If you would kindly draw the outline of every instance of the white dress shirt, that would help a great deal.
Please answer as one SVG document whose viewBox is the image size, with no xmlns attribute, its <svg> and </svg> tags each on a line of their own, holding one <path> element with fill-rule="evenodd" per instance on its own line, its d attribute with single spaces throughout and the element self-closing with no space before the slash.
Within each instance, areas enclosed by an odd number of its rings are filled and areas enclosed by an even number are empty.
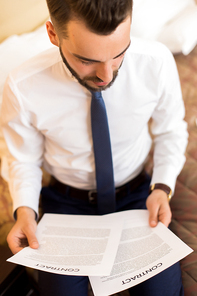
<svg viewBox="0 0 197 296">
<path fill-rule="evenodd" d="M 96 189 L 94 157 L 92 143 L 90 111 L 91 95 L 89 91 L 78 83 L 63 63 L 58 48 L 54 47 L 42 53 L 23 64 L 9 75 L 4 90 L 2 109 L 2 125 L 5 138 L 12 157 L 10 164 L 10 189 L 14 204 L 14 210 L 21 206 L 27 206 L 33 208 L 37 213 L 42 175 L 41 166 L 60 181 L 77 188 L 84 189 Z M 107 110 L 111 140 L 114 170 L 115 186 L 120 186 L 136 176 L 142 169 L 149 153 L 152 143 L 148 127 L 148 123 L 151 117 L 151 129 L 154 139 L 154 165 L 152 183 L 164 183 L 174 190 L 176 179 L 182 168 L 185 160 L 184 154 L 187 143 L 187 127 L 184 121 L 184 110 L 179 79 L 175 62 L 172 55 L 166 47 L 159 43 L 154 43 L 132 38 L 131 45 L 126 54 L 117 78 L 112 86 L 102 93 Z"/>
</svg>

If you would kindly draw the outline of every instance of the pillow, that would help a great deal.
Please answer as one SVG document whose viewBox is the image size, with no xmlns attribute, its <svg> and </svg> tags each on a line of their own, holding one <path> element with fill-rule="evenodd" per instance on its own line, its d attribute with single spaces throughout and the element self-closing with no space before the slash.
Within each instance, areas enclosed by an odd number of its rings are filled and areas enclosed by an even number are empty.
<svg viewBox="0 0 197 296">
<path fill-rule="evenodd" d="M 195 4 L 194 0 L 147 0 L 134 0 L 133 15 L 132 23 L 131 28 L 131 35 L 133 36 L 151 39 L 152 40 L 156 40 L 157 36 L 161 33 L 164 25 L 170 21 L 180 13 L 189 5 Z"/>
<path fill-rule="evenodd" d="M 162 33 L 158 36 L 157 40 L 165 44 L 174 54 L 182 52 L 182 53 L 186 55 L 190 53 L 196 45 L 197 43 L 197 6 L 195 7 L 191 6 L 187 8 L 181 13 L 180 15 L 171 22 L 164 27 Z"/>
<path fill-rule="evenodd" d="M 35 29 L 39 26 L 44 23 L 44 22 L 49 16 L 49 14 L 45 0 L 0 0 L 0 43 L 8 37 L 14 34 L 20 34 L 31 31 Z"/>
</svg>

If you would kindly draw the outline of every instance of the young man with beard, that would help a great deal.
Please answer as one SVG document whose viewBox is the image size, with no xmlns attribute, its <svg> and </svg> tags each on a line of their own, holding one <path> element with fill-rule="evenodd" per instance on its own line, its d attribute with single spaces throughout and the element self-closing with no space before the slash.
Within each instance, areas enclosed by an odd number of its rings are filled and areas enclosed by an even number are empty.
<svg viewBox="0 0 197 296">
<path fill-rule="evenodd" d="M 2 110 L 2 122 L 5 138 L 12 157 L 10 168 L 10 189 L 13 200 L 16 222 L 8 236 L 8 243 L 13 254 L 21 250 L 20 240 L 26 238 L 31 248 L 38 248 L 38 243 L 35 235 L 39 196 L 41 189 L 41 164 L 53 176 L 50 186 L 42 189 L 42 207 L 44 213 L 78 214 L 100 215 L 97 207 L 98 197 L 92 192 L 97 189 L 91 123 L 91 107 L 92 93 L 102 93 L 107 113 L 111 144 L 114 178 L 114 185 L 116 189 L 115 212 L 131 209 L 149 209 L 149 226 L 154 227 L 160 221 L 168 226 L 171 220 L 171 212 L 168 199 L 174 190 L 176 179 L 184 163 L 184 154 L 187 141 L 186 125 L 184 121 L 184 111 L 179 80 L 174 60 L 170 52 L 161 44 L 130 38 L 130 32 L 132 9 L 132 0 L 47 0 L 51 20 L 46 23 L 48 35 L 55 47 L 35 57 L 12 72 L 9 76 L 5 86 Z M 178 263 L 156 276 L 130 289 L 130 295 L 151 296 L 174 296 L 183 295 L 180 268 Z M 40 291 L 41 295 L 87 296 L 88 277 L 62 276 L 43 272 L 39 272 Z M 143 171 L 152 143 L 148 127 L 150 118 L 154 144 L 154 161 L 153 174 L 151 178 Z M 149 191 L 150 184 L 154 186 L 154 190 Z"/>
</svg>

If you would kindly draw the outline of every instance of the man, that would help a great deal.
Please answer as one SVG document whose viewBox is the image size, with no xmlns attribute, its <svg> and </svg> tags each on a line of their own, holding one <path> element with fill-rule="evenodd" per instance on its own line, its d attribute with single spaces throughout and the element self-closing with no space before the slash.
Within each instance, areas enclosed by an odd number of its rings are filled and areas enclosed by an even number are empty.
<svg viewBox="0 0 197 296">
<path fill-rule="evenodd" d="M 148 208 L 150 226 L 155 227 L 159 221 L 168 226 L 171 220 L 171 213 L 168 198 L 174 190 L 176 179 L 184 163 L 184 153 L 187 142 L 187 133 L 184 119 L 184 109 L 178 76 L 174 60 L 168 50 L 160 44 L 147 42 L 130 37 L 130 31 L 132 7 L 132 0 L 60 0 L 47 0 L 52 22 L 46 22 L 48 35 L 55 47 L 35 57 L 10 74 L 5 87 L 2 111 L 2 122 L 5 138 L 13 159 L 10 165 L 10 189 L 13 200 L 16 222 L 8 237 L 8 243 L 13 254 L 21 250 L 21 239 L 27 238 L 30 247 L 38 249 L 38 243 L 35 235 L 39 196 L 41 188 L 41 164 L 53 177 L 50 186 L 42 190 L 42 204 L 43 212 L 71 214 L 98 214 L 97 199 L 92 203 L 92 191 L 96 190 L 95 164 L 92 138 L 90 108 L 93 93 L 101 91 L 106 107 L 110 134 L 116 192 L 116 211 Z M 130 295 L 173 296 L 183 295 L 183 291 L 179 264 L 176 264 L 158 275 L 130 289 Z M 41 295 L 87 296 L 88 278 L 84 277 L 61 276 L 40 272 L 40 285 Z M 151 129 L 154 139 L 154 164 L 152 178 L 142 172 L 152 143 L 148 128 L 149 119 L 152 118 Z M 148 194 L 150 182 L 154 189 Z"/>
</svg>

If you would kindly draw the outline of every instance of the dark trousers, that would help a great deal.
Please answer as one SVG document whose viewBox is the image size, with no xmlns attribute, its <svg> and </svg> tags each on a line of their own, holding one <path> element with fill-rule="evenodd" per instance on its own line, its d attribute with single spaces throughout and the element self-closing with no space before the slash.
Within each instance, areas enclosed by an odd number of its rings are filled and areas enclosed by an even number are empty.
<svg viewBox="0 0 197 296">
<path fill-rule="evenodd" d="M 182 285 L 180 265 L 177 262 L 176 264 L 165 270 L 157 275 L 146 281 L 129 289 L 130 296 L 183 296 L 184 294 Z M 88 296 L 88 277 L 80 276 L 72 276 L 58 275 L 46 272 L 39 271 L 39 278 L 40 296 Z M 43 213 L 74 214 L 97 215 L 97 206 L 86 201 L 79 200 L 69 196 L 69 191 L 65 194 L 61 194 L 53 188 L 47 187 L 42 189 L 42 198 L 41 198 Z M 150 177 L 147 175 L 144 183 L 142 184 L 131 193 L 128 185 L 128 194 L 123 198 L 117 201 L 117 211 L 121 211 L 133 209 L 146 209 L 146 199 L 148 195 L 148 191 L 150 182 Z"/>
</svg>

